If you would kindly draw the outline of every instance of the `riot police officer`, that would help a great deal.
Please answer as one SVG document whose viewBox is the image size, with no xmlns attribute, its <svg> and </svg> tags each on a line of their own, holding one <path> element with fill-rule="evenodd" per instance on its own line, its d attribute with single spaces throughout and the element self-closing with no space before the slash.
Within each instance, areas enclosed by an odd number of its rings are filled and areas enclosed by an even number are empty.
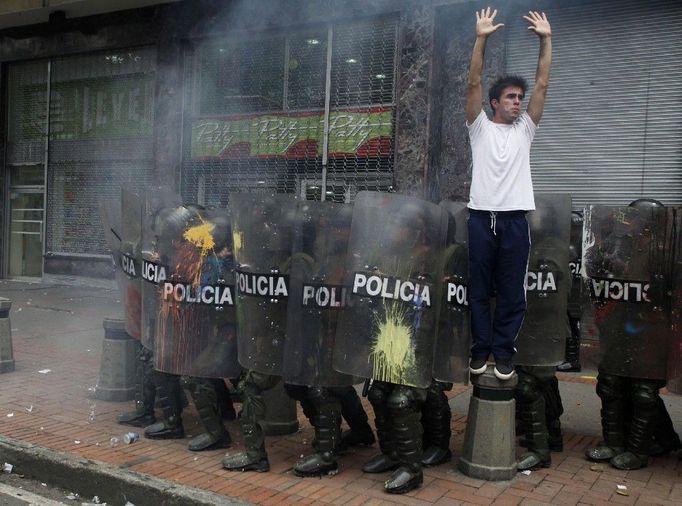
<svg viewBox="0 0 682 506">
<path fill-rule="evenodd" d="M 590 233 L 594 238 L 594 244 L 584 255 L 592 301 L 596 308 L 595 319 L 600 335 L 600 359 L 596 390 L 602 402 L 601 412 L 603 439 L 597 446 L 586 450 L 587 459 L 598 461 L 608 461 L 614 468 L 630 470 L 647 466 L 649 455 L 665 453 L 682 447 L 658 390 L 666 384 L 670 309 L 668 250 L 659 246 L 671 243 L 664 239 L 671 230 L 668 226 L 669 216 L 661 203 L 651 199 L 638 199 L 625 208 L 590 207 Z"/>
</svg>

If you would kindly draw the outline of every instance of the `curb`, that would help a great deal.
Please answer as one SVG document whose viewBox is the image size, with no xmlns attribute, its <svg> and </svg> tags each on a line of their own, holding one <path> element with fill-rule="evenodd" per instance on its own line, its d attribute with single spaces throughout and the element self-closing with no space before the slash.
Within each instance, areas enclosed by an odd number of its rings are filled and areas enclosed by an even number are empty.
<svg viewBox="0 0 682 506">
<path fill-rule="evenodd" d="M 96 495 L 110 504 L 125 504 L 128 500 L 136 506 L 188 506 L 247 505 L 252 504 L 245 501 L 191 487 L 176 484 L 170 481 L 124 469 L 108 464 L 91 460 L 78 458 L 18 440 L 0 436 L 0 458 L 14 465 L 14 472 L 26 475 L 68 490 L 73 490 L 81 495 L 82 500 Z"/>
</svg>

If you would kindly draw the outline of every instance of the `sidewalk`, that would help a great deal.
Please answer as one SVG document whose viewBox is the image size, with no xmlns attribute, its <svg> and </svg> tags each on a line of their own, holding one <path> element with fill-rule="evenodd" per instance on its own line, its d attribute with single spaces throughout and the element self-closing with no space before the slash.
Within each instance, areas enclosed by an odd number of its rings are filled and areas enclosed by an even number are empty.
<svg viewBox="0 0 682 506">
<path fill-rule="evenodd" d="M 140 482 L 138 473 L 170 481 L 170 485 L 192 487 L 214 493 L 215 503 L 298 504 L 408 504 L 412 505 L 513 504 L 647 504 L 682 505 L 682 464 L 675 456 L 653 459 L 647 469 L 625 472 L 587 462 L 582 455 L 586 447 L 596 443 L 600 432 L 599 400 L 594 392 L 594 371 L 576 375 L 560 375 L 564 408 L 564 452 L 552 455 L 552 468 L 518 476 L 509 482 L 489 482 L 468 478 L 456 470 L 456 458 L 462 448 L 470 388 L 456 387 L 450 393 L 453 411 L 451 448 L 455 455 L 454 462 L 426 470 L 423 487 L 400 497 L 383 493 L 383 482 L 388 475 L 364 475 L 360 469 L 363 463 L 378 451 L 377 447 L 353 450 L 340 459 L 340 472 L 336 476 L 317 479 L 296 478 L 290 469 L 301 455 L 309 453 L 313 432 L 299 409 L 300 431 L 290 436 L 268 438 L 267 447 L 272 468 L 270 473 L 231 473 L 220 468 L 224 450 L 196 453 L 186 450 L 188 440 L 154 441 L 142 439 L 130 445 L 110 446 L 110 438 L 125 433 L 126 428 L 115 423 L 116 414 L 132 408 L 132 402 L 116 403 L 90 399 L 89 392 L 98 379 L 104 317 L 119 316 L 118 292 L 111 289 L 12 282 L 0 280 L 0 296 L 12 300 L 11 319 L 16 371 L 0 375 L 0 435 L 20 445 L 36 445 L 74 458 L 97 461 L 93 468 L 114 469 L 122 476 Z M 663 395 L 678 432 L 682 431 L 682 396 Z M 188 438 L 200 430 L 193 406 L 182 413 Z M 226 424 L 235 439 L 239 439 L 235 422 Z M 371 408 L 365 399 L 365 408 L 373 419 Z M 617 485 L 625 485 L 628 490 L 618 492 Z M 14 469 L 28 475 L 31 469 Z M 240 447 L 237 441 L 230 452 Z M 139 506 L 145 503 L 130 500 Z"/>
</svg>

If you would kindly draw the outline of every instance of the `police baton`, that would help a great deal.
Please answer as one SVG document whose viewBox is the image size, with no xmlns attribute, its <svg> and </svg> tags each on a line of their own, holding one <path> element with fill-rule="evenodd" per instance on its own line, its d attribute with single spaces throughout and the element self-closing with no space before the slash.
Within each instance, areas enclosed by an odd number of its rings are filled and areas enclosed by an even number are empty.
<svg viewBox="0 0 682 506">
<path fill-rule="evenodd" d="M 362 391 L 362 397 L 367 397 L 368 393 L 371 383 L 371 379 L 367 378 L 364 383 Z"/>
</svg>

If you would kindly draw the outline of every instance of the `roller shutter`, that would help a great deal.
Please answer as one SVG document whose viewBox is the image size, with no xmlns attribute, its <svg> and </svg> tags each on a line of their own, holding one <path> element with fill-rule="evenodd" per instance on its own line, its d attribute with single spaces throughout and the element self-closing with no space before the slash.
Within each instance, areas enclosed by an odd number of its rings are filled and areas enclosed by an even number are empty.
<svg viewBox="0 0 682 506">
<path fill-rule="evenodd" d="M 656 198 L 670 205 L 682 205 L 682 102 L 679 98 L 682 87 L 682 1 L 647 1 L 591 2 L 587 5 L 559 6 L 547 11 L 553 30 L 553 62 L 549 93 L 544 115 L 532 150 L 531 161 L 535 191 L 564 191 L 572 193 L 574 207 L 578 208 L 587 203 L 621 205 L 641 197 Z M 507 38 L 507 71 L 533 79 L 537 63 L 538 40 L 526 30 L 527 23 L 519 15 L 517 20 L 508 20 L 505 29 Z"/>
</svg>

